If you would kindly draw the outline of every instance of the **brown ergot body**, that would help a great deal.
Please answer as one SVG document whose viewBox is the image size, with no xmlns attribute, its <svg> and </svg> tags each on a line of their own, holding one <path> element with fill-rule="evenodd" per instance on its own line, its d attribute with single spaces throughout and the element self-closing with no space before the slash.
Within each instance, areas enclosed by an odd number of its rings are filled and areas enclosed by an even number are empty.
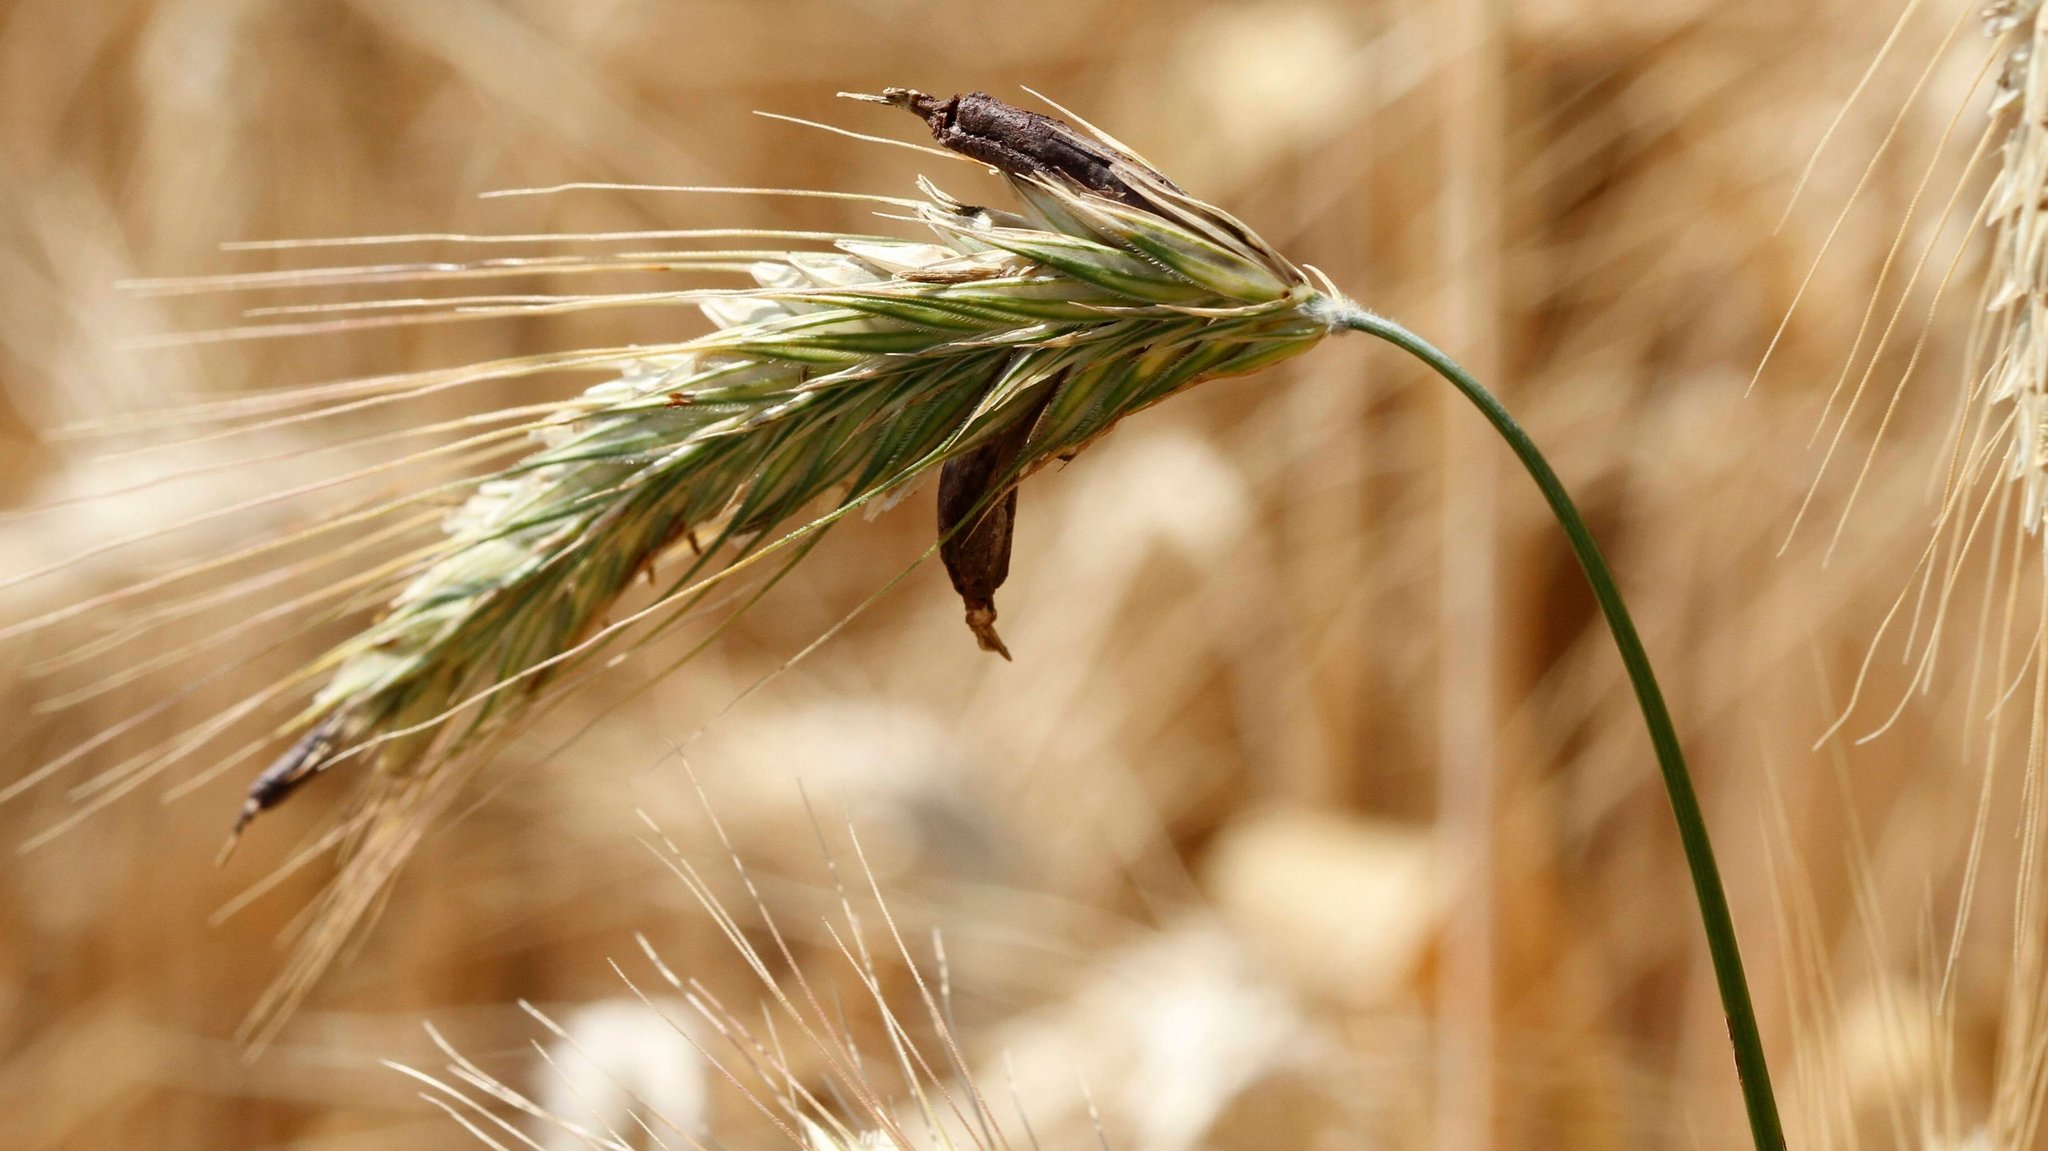
<svg viewBox="0 0 2048 1151">
<path fill-rule="evenodd" d="M 937 142 L 944 147 L 1013 175 L 1051 175 L 1138 209 L 1148 207 L 1143 197 L 1114 173 L 1120 158 L 1079 134 L 1061 120 L 1012 106 L 985 93 L 972 92 L 941 100 L 914 89 L 890 88 L 881 95 L 884 101 L 910 110 L 928 123 Z"/>
<path fill-rule="evenodd" d="M 964 602 L 966 622 L 981 648 L 1010 660 L 1011 655 L 995 629 L 994 593 L 1007 579 L 1014 531 L 1021 456 L 1039 416 L 1057 387 L 1056 381 L 1030 410 L 995 437 L 942 465 L 937 499 L 941 557 L 953 585 Z"/>
</svg>

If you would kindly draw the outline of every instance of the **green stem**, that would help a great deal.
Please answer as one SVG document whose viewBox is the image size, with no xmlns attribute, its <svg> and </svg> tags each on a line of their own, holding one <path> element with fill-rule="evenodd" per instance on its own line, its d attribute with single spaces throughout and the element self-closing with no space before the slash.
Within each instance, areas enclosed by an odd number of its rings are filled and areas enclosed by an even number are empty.
<svg viewBox="0 0 2048 1151">
<path fill-rule="evenodd" d="M 1716 977 L 1755 1147 L 1760 1151 L 1784 1151 L 1785 1141 L 1730 910 L 1705 822 L 1662 692 L 1613 576 L 1589 530 L 1561 482 L 1525 431 L 1495 396 L 1443 352 L 1395 322 L 1350 306 L 1333 314 L 1332 325 L 1376 336 L 1414 355 L 1447 380 L 1478 408 L 1512 449 L 1540 489 L 1568 539 L 1608 625 L 1625 666 L 1656 753 L 1670 805 L 1679 830 Z"/>
</svg>

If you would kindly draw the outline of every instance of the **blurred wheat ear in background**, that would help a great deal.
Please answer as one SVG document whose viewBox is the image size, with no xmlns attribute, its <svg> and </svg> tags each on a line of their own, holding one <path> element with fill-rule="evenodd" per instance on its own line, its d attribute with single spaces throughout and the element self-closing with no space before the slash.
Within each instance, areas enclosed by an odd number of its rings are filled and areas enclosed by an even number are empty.
<svg viewBox="0 0 2048 1151">
<path fill-rule="evenodd" d="M 2044 979 L 2040 785 L 2048 708 L 2041 514 L 2044 458 L 2041 234 L 2048 74 L 2042 67 L 2040 5 L 2021 2 L 1945 11 L 1909 6 L 1863 80 L 1902 70 L 1912 77 L 1901 104 L 1859 97 L 1894 116 L 1832 227 L 1843 230 L 1872 174 L 1891 162 L 1917 174 L 1910 200 L 1889 209 L 1896 233 L 1873 277 L 1807 276 L 1807 286 L 1860 282 L 1868 291 L 1862 317 L 1821 411 L 1822 470 L 1793 523 L 1807 529 L 1830 468 L 1846 455 L 1855 476 L 1831 526 L 1830 556 L 1870 511 L 1857 501 L 1899 458 L 1900 437 L 1925 470 L 1923 504 L 1932 526 L 1888 607 L 1819 739 L 1845 795 L 1854 794 L 1854 761 L 1910 732 L 1918 714 L 1946 717 L 1955 733 L 1926 764 L 1972 783 L 1974 802 L 1948 804 L 1945 830 L 1927 832 L 1926 890 L 1910 930 L 1881 894 L 1897 866 L 1860 818 L 1848 822 L 1849 849 L 1835 862 L 1858 895 L 1864 970 L 1845 971 L 1817 933 L 1824 914 L 1813 901 L 1814 860 L 1781 823 L 1778 872 L 1811 1137 L 1871 1142 L 1884 1127 L 1923 1146 L 2035 1147 L 2048 1073 L 2041 1054 Z M 1902 130 L 1923 106 L 1949 119 L 1941 134 L 1906 160 Z M 1958 366 L 1945 420 L 1936 423 L 1927 386 L 1930 365 Z M 1841 450 L 1862 422 L 1872 429 L 1859 459 Z M 1975 23 L 1989 37 L 1980 48 L 1963 35 Z"/>
<path fill-rule="evenodd" d="M 1996 475 L 1955 421 L 1981 260 L 1970 217 L 2003 137 L 1970 154 L 2009 41 L 1983 42 L 1974 7 L 1920 2 L 1866 82 L 1899 12 L 1834 1 L 1498 6 L 1486 15 L 1501 122 L 1447 114 L 1446 1 L 1050 2 L 1023 16 L 934 4 L 246 4 L 19 0 L 0 23 L 0 546 L 3 628 L 217 557 L 186 605 L 146 591 L 9 642 L 0 658 L 6 785 L 84 745 L 92 749 L 0 804 L 0 830 L 25 843 L 113 790 L 79 781 L 176 750 L 174 740 L 351 639 L 326 605 L 376 612 L 391 587 L 339 587 L 341 570 L 416 572 L 475 475 L 534 451 L 522 423 L 597 415 L 574 372 L 455 383 L 461 364 L 526 364 L 558 348 L 665 349 L 705 331 L 675 282 L 678 252 L 812 249 L 759 231 L 903 237 L 900 203 L 684 199 L 627 190 L 479 201 L 475 192 L 571 182 L 852 189 L 911 200 L 936 159 L 748 115 L 755 108 L 886 133 L 828 96 L 909 81 L 941 93 L 1027 81 L 1129 140 L 1178 183 L 1421 332 L 1453 327 L 1444 155 L 1489 158 L 1499 225 L 1478 240 L 1502 284 L 1483 318 L 1496 381 L 1582 501 L 1648 633 L 1725 853 L 1735 919 L 1765 970 L 1777 942 L 1791 977 L 1761 991 L 1766 1037 L 1798 1079 L 1788 1107 L 1801 1146 L 1960 1145 L 2023 1093 L 2026 1030 L 2004 1024 L 2023 859 L 2005 830 L 2027 773 L 1975 769 L 2027 746 L 2036 577 L 1950 589 L 1928 523 L 1998 573 L 2029 557 L 2017 495 L 1955 494 L 1948 474 Z M 1476 1082 L 1494 1098 L 1473 1146 L 1745 1146 L 1720 1016 L 1631 701 L 1567 552 L 1533 500 L 1504 487 L 1479 535 L 1497 558 L 1486 627 L 1444 620 L 1448 555 L 1440 509 L 1494 483 L 1438 449 L 1444 409 L 1412 373 L 1339 342 L 1246 380 L 1199 388 L 1145 414 L 1022 492 L 999 627 L 1016 665 L 979 655 L 939 564 L 908 571 L 936 540 L 925 497 L 823 539 L 678 675 L 659 676 L 767 581 L 779 552 L 716 587 L 695 616 L 490 748 L 492 772 L 423 840 L 365 942 L 257 1064 L 243 1065 L 231 1032 L 282 961 L 274 944 L 333 874 L 315 861 L 240 899 L 254 880 L 318 846 L 345 809 L 344 765 L 263 819 L 225 872 L 207 866 L 260 758 L 138 788 L 7 867 L 0 881 L 0 1100 L 17 1146 L 445 1147 L 468 1139 L 377 1060 L 442 1064 L 419 1019 L 504 1084 L 543 1092 L 522 997 L 569 1032 L 690 1064 L 607 1011 L 646 931 L 658 955 L 738 1010 L 761 999 L 756 972 L 636 840 L 638 805 L 687 847 L 709 835 L 666 755 L 708 723 L 689 753 L 779 921 L 816 904 L 815 833 L 791 777 L 830 809 L 844 797 L 906 940 L 945 939 L 955 1032 L 985 1087 L 1005 1059 L 1040 1131 L 1092 1139 L 1078 1069 L 1113 1147 L 1436 1146 L 1457 1134 L 1435 1085 Z M 258 408 L 275 388 L 415 377 L 404 415 L 370 402 L 316 422 Z M 1465 732 L 1497 732 L 1483 829 L 1447 807 L 1438 769 Z M 787 1137 L 715 1079 L 705 1106 L 733 1143 Z M 121 291 L 115 285 L 197 272 L 249 278 L 241 297 Z M 222 241 L 412 233 L 392 248 L 217 250 Z M 1890 639 L 1915 638 L 1869 662 L 1859 717 L 1816 755 L 1907 580 Z M 1458 727 L 1443 668 L 1490 667 L 1495 701 Z M 191 443 L 163 411 L 252 413 L 244 436 Z M 377 276 L 430 273 L 416 309 L 369 310 Z M 845 1026 L 872 1051 L 889 1050 L 889 1027 L 848 983 Z M 1821 248 L 1828 254 L 1752 395 L 1743 388 Z M 1009 204 L 1003 184 L 959 166 L 946 190 L 969 205 Z M 326 530 L 360 550 L 323 568 L 323 536 L 251 557 L 248 542 Z M 1446 962 L 1447 927 L 1478 905 L 1480 962 Z M 342 521 L 357 509 L 446 485 L 381 529 Z M 1944 224 L 1931 160 L 1977 173 Z M 840 962 L 829 932 L 791 928 L 797 963 Z M 291 337 L 157 346 L 250 324 L 290 326 Z M 1955 655 L 1931 682 L 1919 662 L 1943 596 L 1942 631 Z M 644 609 L 683 568 L 665 564 L 610 620 Z M 272 735 L 284 710 L 236 720 L 234 748 Z M 1477 1076 L 1439 1075 L 1446 1051 L 1491 1052 Z M 1946 959 L 1951 916 L 1967 887 L 1972 935 Z M 1851 348 L 1858 350 L 1820 441 L 1807 445 Z M 1929 315 L 1917 380 L 1886 409 Z M 1854 742 L 1929 681 L 1878 741 Z M 711 212 L 741 235 L 682 236 Z M 828 1070 L 798 1058 L 795 1081 L 822 1091 Z M 320 282 L 344 262 L 367 282 Z"/>
</svg>

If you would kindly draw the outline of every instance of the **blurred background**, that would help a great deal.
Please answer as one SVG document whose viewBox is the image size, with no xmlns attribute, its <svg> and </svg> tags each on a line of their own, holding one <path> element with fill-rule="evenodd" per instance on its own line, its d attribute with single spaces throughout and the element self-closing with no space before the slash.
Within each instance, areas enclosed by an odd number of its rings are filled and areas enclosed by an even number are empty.
<svg viewBox="0 0 2048 1151">
<path fill-rule="evenodd" d="M 1940 1146 L 1975 1127 L 1995 1079 L 2017 848 L 1992 834 L 1979 873 L 1986 928 L 1931 1011 L 1981 790 L 2009 811 L 2018 772 L 1986 782 L 1950 678 L 1858 746 L 1910 686 L 1910 669 L 1877 661 L 1856 723 L 1815 751 L 1928 539 L 1971 308 L 1943 306 L 1847 518 L 1849 496 L 1926 311 L 1924 283 L 1826 471 L 1814 436 L 1894 239 L 1946 241 L 1971 274 L 1970 212 L 1907 214 L 1947 133 L 1964 124 L 1926 198 L 1938 204 L 1983 120 L 1983 42 L 1963 5 L 1918 5 L 1824 150 L 1818 149 L 1905 6 L 1831 0 L 1053 0 L 1027 5 L 821 0 L 10 0 L 0 24 L 0 578 L 86 558 L 0 591 L 5 624 L 287 531 L 319 508 L 269 505 L 155 529 L 368 463 L 368 418 L 182 445 L 64 430 L 246 392 L 544 350 L 667 338 L 697 317 L 662 308 L 159 349 L 161 336 L 218 327 L 271 297 L 160 299 L 123 289 L 125 279 L 312 266 L 335 252 L 223 252 L 224 241 L 409 232 L 586 232 L 728 225 L 869 228 L 858 205 L 624 193 L 480 201 L 480 191 L 578 180 L 814 187 L 905 194 L 931 160 L 754 116 L 763 109 L 916 140 L 910 118 L 834 99 L 836 90 L 1046 92 L 1367 303 L 1432 336 L 1495 385 L 1550 451 L 1618 568 L 1695 762 L 1799 1146 Z M 1046 1147 L 1093 1145 L 1088 1097 L 1117 1151 L 1286 1147 L 1716 1148 L 1746 1146 L 1723 1028 L 1673 829 L 1626 683 L 1572 560 L 1534 493 L 1478 419 L 1394 352 L 1351 337 L 1260 376 L 1203 385 L 1027 485 L 1002 624 L 1015 664 L 977 653 L 941 570 L 920 568 L 815 652 L 730 705 L 914 561 L 933 536 L 929 494 L 833 534 L 793 577 L 694 664 L 646 688 L 632 670 L 571 700 L 483 775 L 474 806 L 426 843 L 365 941 L 261 1059 L 245 1060 L 232 1035 L 284 959 L 277 942 L 327 874 L 316 862 L 215 922 L 217 912 L 321 834 L 346 796 L 331 780 L 259 824 L 227 867 L 212 864 L 249 768 L 158 801 L 189 774 L 137 791 L 0 869 L 0 1142 L 9 1147 L 412 1149 L 478 1145 L 381 1060 L 440 1066 L 422 1020 L 505 1081 L 574 1113 L 604 1093 L 566 1091 L 531 1042 L 564 1045 L 516 1006 L 542 1006 L 585 1051 L 736 1148 L 788 1143 L 620 982 L 608 959 L 645 973 L 635 932 L 744 1016 L 761 987 L 646 839 L 643 810 L 759 929 L 672 747 L 708 724 L 687 760 L 802 962 L 858 991 L 823 920 L 840 914 L 820 841 L 846 866 L 851 828 L 914 953 L 941 935 L 962 1054 L 992 1096 L 1015 1095 Z M 279 617 L 160 667 L 75 658 L 148 601 L 32 633 L 0 650 L 0 788 L 90 740 L 90 751 L 0 805 L 0 835 L 25 843 L 75 812 L 79 782 L 222 708 L 337 638 Z M 398 417 L 421 424 L 552 394 L 550 383 L 430 396 Z M 1757 388 L 1749 380 L 1830 233 L 1833 244 Z M 420 261 L 478 254 L 426 242 L 338 256 Z M 843 1026 L 883 1052 L 875 1012 L 853 1005 Z M 995 183 L 951 166 L 949 191 L 996 196 Z M 884 956 L 884 982 L 916 1006 L 907 971 Z M 589 288 L 538 274 L 505 291 Z M 208 638 L 196 620 L 155 649 Z"/>
</svg>

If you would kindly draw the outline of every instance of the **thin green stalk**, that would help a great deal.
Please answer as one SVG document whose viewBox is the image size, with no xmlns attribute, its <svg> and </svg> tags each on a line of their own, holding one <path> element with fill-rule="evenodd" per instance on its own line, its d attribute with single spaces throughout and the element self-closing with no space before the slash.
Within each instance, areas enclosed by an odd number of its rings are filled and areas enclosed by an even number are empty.
<svg viewBox="0 0 2048 1151">
<path fill-rule="evenodd" d="M 1731 914 L 1703 815 L 1663 695 L 1614 577 L 1571 497 L 1532 440 L 1498 399 L 1446 354 L 1396 322 L 1349 307 L 1332 320 L 1338 326 L 1378 337 L 1420 359 L 1465 395 L 1510 446 L 1538 486 L 1564 532 L 1606 620 L 1632 684 L 1657 757 L 1672 812 L 1677 823 L 1715 973 L 1755 1147 L 1760 1151 L 1784 1151 L 1785 1140 Z"/>
</svg>

